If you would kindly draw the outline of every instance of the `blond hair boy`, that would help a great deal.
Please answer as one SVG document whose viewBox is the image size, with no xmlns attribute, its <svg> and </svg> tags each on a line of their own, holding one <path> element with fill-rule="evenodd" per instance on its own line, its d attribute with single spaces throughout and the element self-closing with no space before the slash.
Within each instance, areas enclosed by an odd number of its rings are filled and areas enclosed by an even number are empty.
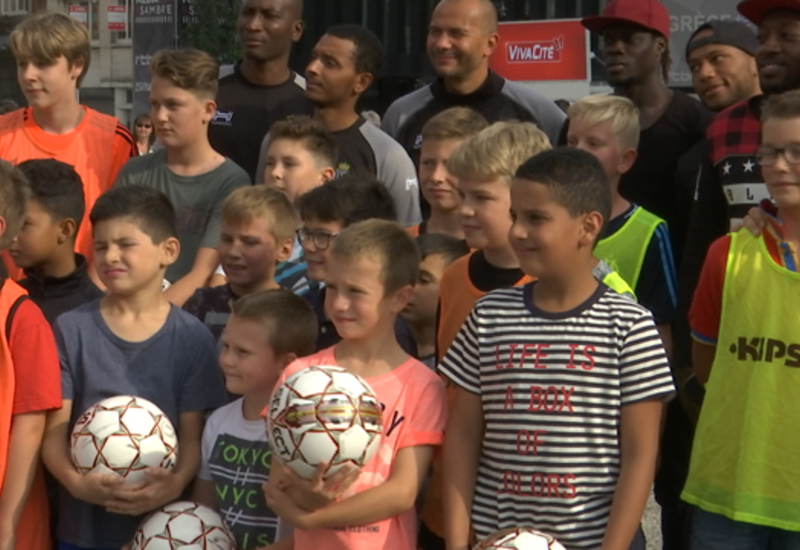
<svg viewBox="0 0 800 550">
<path fill-rule="evenodd" d="M 284 371 L 282 380 L 309 365 L 337 365 L 363 377 L 376 393 L 383 406 L 384 430 L 379 451 L 356 475 L 355 482 L 341 493 L 324 490 L 320 470 L 309 485 L 273 459 L 273 474 L 265 491 L 268 505 L 282 518 L 295 527 L 294 549 L 354 550 L 365 549 L 415 550 L 417 521 L 414 504 L 434 450 L 442 441 L 446 413 L 443 382 L 430 369 L 404 352 L 396 340 L 394 328 L 396 317 L 407 305 L 419 275 L 419 253 L 413 240 L 398 223 L 382 220 L 367 220 L 348 227 L 333 240 L 325 279 L 327 288 L 326 309 L 342 339 L 338 344 L 295 362 Z"/>
<path fill-rule="evenodd" d="M 216 246 L 219 239 L 221 204 L 233 190 L 251 183 L 248 175 L 243 169 L 214 150 L 208 140 L 208 125 L 216 111 L 215 97 L 218 86 L 218 64 L 209 54 L 195 49 L 160 50 L 151 58 L 151 117 L 156 135 L 165 148 L 152 154 L 136 157 L 125 165 L 117 178 L 115 185 L 143 184 L 157 188 L 168 196 L 176 210 L 181 251 L 178 260 L 167 269 L 166 279 L 173 284 L 164 292 L 170 301 L 180 306 L 199 288 L 205 286 L 219 264 Z"/>
<path fill-rule="evenodd" d="M 431 118 L 422 129 L 422 142 L 420 152 L 419 177 L 421 194 L 430 207 L 430 217 L 419 226 L 418 234 L 431 233 L 443 233 L 460 239 L 464 238 L 458 212 L 459 198 L 455 178 L 447 171 L 447 161 L 453 150 L 467 138 L 486 128 L 489 124 L 477 111 L 464 107 L 455 107 L 446 110 Z"/>
<path fill-rule="evenodd" d="M 264 183 L 285 193 L 293 203 L 299 196 L 332 179 L 335 175 L 334 167 L 338 153 L 338 148 L 335 140 L 322 123 L 309 117 L 296 117 L 291 119 L 277 122 L 270 128 L 270 140 L 266 155 L 266 163 L 263 176 Z"/>
<path fill-rule="evenodd" d="M 278 264 L 287 260 L 291 254 L 299 219 L 286 194 L 266 186 L 248 186 L 233 191 L 224 201 L 221 208 L 221 226 L 217 252 L 228 283 L 220 286 L 198 288 L 185 304 L 184 309 L 204 322 L 219 341 L 230 314 L 232 301 L 255 292 L 280 288 L 274 277 Z"/>
<path fill-rule="evenodd" d="M 571 105 L 568 111 L 570 122 L 567 138 L 568 145 L 590 152 L 599 160 L 610 183 L 612 195 L 612 212 L 606 227 L 595 248 L 595 254 L 622 277 L 633 290 L 639 302 L 652 312 L 667 351 L 671 353 L 671 324 L 677 308 L 677 279 L 670 235 L 665 221 L 621 196 L 618 190 L 620 178 L 629 171 L 636 159 L 640 132 L 638 110 L 630 100 L 621 96 L 595 95 L 583 99 Z"/>
<path fill-rule="evenodd" d="M 103 114 L 79 104 L 76 93 L 89 67 L 91 54 L 89 35 L 85 27 L 65 14 L 47 13 L 27 17 L 14 28 L 7 43 L 17 62 L 17 81 L 29 105 L 0 116 L 0 157 L 17 164 L 30 159 L 47 157 L 72 165 L 83 181 L 87 213 L 101 194 L 110 188 L 120 169 L 135 153 L 134 141 L 129 131 L 117 118 Z M 91 231 L 88 224 L 82 224 L 77 234 L 75 250 L 91 261 L 93 254 Z M 19 279 L 23 272 L 5 254 L 4 259 L 11 278 Z"/>
</svg>

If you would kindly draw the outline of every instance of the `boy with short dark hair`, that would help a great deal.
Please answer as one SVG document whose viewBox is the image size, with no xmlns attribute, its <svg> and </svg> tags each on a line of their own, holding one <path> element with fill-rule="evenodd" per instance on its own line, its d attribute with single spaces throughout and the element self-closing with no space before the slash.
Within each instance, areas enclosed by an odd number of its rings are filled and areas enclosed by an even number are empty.
<svg viewBox="0 0 800 550">
<path fill-rule="evenodd" d="M 27 202 L 25 221 L 22 228 L 10 245 L 9 252 L 17 267 L 23 268 L 26 278 L 19 283 L 40 308 L 51 326 L 60 314 L 103 296 L 102 292 L 89 277 L 86 258 L 75 251 L 75 241 L 83 220 L 85 209 L 85 201 L 82 180 L 72 166 L 52 159 L 38 159 L 23 162 L 18 166 L 28 180 L 31 194 Z"/>
<path fill-rule="evenodd" d="M 621 177 L 630 170 L 636 160 L 640 131 L 638 110 L 630 100 L 624 97 L 597 94 L 573 103 L 568 110 L 570 122 L 567 137 L 568 145 L 590 152 L 600 161 L 611 185 L 612 201 L 611 217 L 595 249 L 595 255 L 617 272 L 632 288 L 639 302 L 651 311 L 668 353 L 672 351 L 672 335 L 671 324 L 677 308 L 677 279 L 670 235 L 665 221 L 621 196 L 618 189 Z"/>
<path fill-rule="evenodd" d="M 223 202 L 221 210 L 221 228 L 217 251 L 227 280 L 226 285 L 198 288 L 182 309 L 200 318 L 219 342 L 231 311 L 231 303 L 240 297 L 259 291 L 280 288 L 275 279 L 276 266 L 290 257 L 298 223 L 298 217 L 287 196 L 277 190 L 264 186 L 250 186 L 234 190 Z"/>
<path fill-rule="evenodd" d="M 0 548 L 15 550 L 51 550 L 47 495 L 39 456 L 48 411 L 59 408 L 61 401 L 57 350 L 51 330 L 38 307 L 27 298 L 23 289 L 3 273 L 0 279 Z M 5 249 L 23 225 L 28 186 L 25 176 L 21 171 L 4 161 L 0 161 L 0 250 Z"/>
<path fill-rule="evenodd" d="M 300 197 L 298 207 L 302 225 L 298 232 L 298 238 L 303 249 L 308 279 L 314 286 L 304 297 L 310 302 L 317 315 L 320 328 L 316 351 L 330 347 L 341 340 L 335 325 L 325 310 L 326 289 L 323 285 L 327 275 L 327 268 L 331 244 L 344 229 L 357 222 L 372 219 L 395 220 L 394 204 L 389 193 L 383 185 L 371 178 L 355 174 L 348 174 L 315 189 Z M 416 356 L 416 347 L 408 327 L 401 319 L 396 319 L 397 338 L 404 350 L 412 356 Z"/>
<path fill-rule="evenodd" d="M 540 153 L 519 167 L 511 187 L 512 228 L 508 236 L 524 272 L 537 281 L 520 287 L 495 290 L 479 300 L 439 366 L 440 371 L 456 388 L 443 451 L 444 474 L 445 536 L 448 548 L 462 550 L 472 547 L 472 529 L 479 540 L 506 526 L 531 525 L 554 536 L 566 547 L 627 549 L 634 541 L 654 477 L 658 450 L 659 428 L 664 402 L 674 391 L 667 358 L 650 312 L 596 280 L 593 249 L 611 211 L 609 183 L 597 158 L 581 150 L 559 149 Z M 644 549 L 643 541 L 632 547 Z"/>
<path fill-rule="evenodd" d="M 342 338 L 341 342 L 314 355 L 294 362 L 284 371 L 279 382 L 310 365 L 335 365 L 362 376 L 375 392 L 383 407 L 384 431 L 378 451 L 359 473 L 353 484 L 323 506 L 311 506 L 306 494 L 319 495 L 318 491 L 310 490 L 277 461 L 272 461 L 275 472 L 265 490 L 268 504 L 279 516 L 295 527 L 294 549 L 323 548 L 327 550 L 380 549 L 415 550 L 417 524 L 414 503 L 436 446 L 441 442 L 446 413 L 443 384 L 439 378 L 420 362 L 408 356 L 399 345 L 394 334 L 395 318 L 408 302 L 419 274 L 419 256 L 412 238 L 396 223 L 383 220 L 367 220 L 344 229 L 333 242 L 325 281 L 328 289 L 326 308 Z"/>
<path fill-rule="evenodd" d="M 263 176 L 264 183 L 285 193 L 293 204 L 303 194 L 331 180 L 335 175 L 334 167 L 338 153 L 338 147 L 331 134 L 327 131 L 322 123 L 309 117 L 297 117 L 283 121 L 276 122 L 270 129 L 270 141 L 266 153 L 265 170 Z"/>
<path fill-rule="evenodd" d="M 743 230 L 718 239 L 710 246 L 689 315 L 693 339 L 692 359 L 697 379 L 705 385 L 705 395 L 695 435 L 689 472 L 682 498 L 694 506 L 692 538 L 693 548 L 728 548 L 747 540 L 751 549 L 800 547 L 800 507 L 796 496 L 800 487 L 800 476 L 795 462 L 800 446 L 793 434 L 800 419 L 800 387 L 798 351 L 798 262 L 800 215 L 800 91 L 770 97 L 763 107 L 761 145 L 755 154 L 769 192 L 778 208 L 776 213 L 763 212 L 766 224 L 760 237 Z"/>
<path fill-rule="evenodd" d="M 218 87 L 218 63 L 208 54 L 195 49 L 160 50 L 151 59 L 152 82 L 150 95 L 151 115 L 159 142 L 165 147 L 152 154 L 137 157 L 128 162 L 120 172 L 115 185 L 143 184 L 152 186 L 166 194 L 175 208 L 181 249 L 180 257 L 167 269 L 167 280 L 172 284 L 165 292 L 169 300 L 180 306 L 199 288 L 207 284 L 220 262 L 216 248 L 219 237 L 221 204 L 233 190 L 251 183 L 248 175 L 243 169 L 214 150 L 208 140 L 208 125 L 216 110 L 215 98 Z"/>
<path fill-rule="evenodd" d="M 15 27 L 8 38 L 8 46 L 17 61 L 17 81 L 29 105 L 0 117 L 0 157 L 16 164 L 29 159 L 50 158 L 72 165 L 80 176 L 84 187 L 85 209 L 90 209 L 99 196 L 111 187 L 120 169 L 136 152 L 134 141 L 128 129 L 115 118 L 81 105 L 78 101 L 77 91 L 89 67 L 91 54 L 89 34 L 84 25 L 62 13 L 44 13 L 27 17 Z M 85 225 L 76 236 L 75 250 L 91 261 L 93 252 L 91 230 Z M 5 257 L 12 278 L 19 279 L 23 273 Z"/>
<path fill-rule="evenodd" d="M 207 421 L 203 434 L 201 467 L 194 485 L 192 499 L 219 511 L 234 535 L 239 550 L 250 550 L 276 543 L 279 519 L 266 505 L 261 493 L 261 485 L 269 480 L 271 453 L 261 413 L 266 408 L 277 380 L 286 366 L 297 359 L 314 353 L 317 331 L 316 317 L 310 305 L 303 299 L 284 289 L 252 292 L 235 301 L 222 338 L 222 349 L 219 359 L 228 392 L 242 397 L 214 412 Z M 230 460 L 233 452 L 242 460 Z"/>
<path fill-rule="evenodd" d="M 419 360 L 435 371 L 437 361 L 435 351 L 437 321 L 438 317 L 439 293 L 441 277 L 447 267 L 459 258 L 467 255 L 470 251 L 468 245 L 462 240 L 452 236 L 440 233 L 425 233 L 415 238 L 421 256 L 420 277 L 408 305 L 400 315 L 410 328 L 416 344 Z"/>
<path fill-rule="evenodd" d="M 46 465 L 62 486 L 58 533 L 59 543 L 70 548 L 120 548 L 130 540 L 143 514 L 178 498 L 194 478 L 200 462 L 200 439 L 206 412 L 227 402 L 215 354 L 214 338 L 199 320 L 167 301 L 160 288 L 166 269 L 180 254 L 174 210 L 167 196 L 150 186 L 132 185 L 113 189 L 99 198 L 91 212 L 98 275 L 108 290 L 107 296 L 59 316 L 55 328 L 61 363 L 63 404 L 49 421 L 42 454 Z M 180 449 L 175 469 L 148 468 L 145 482 L 129 485 L 116 475 L 96 473 L 82 475 L 71 465 L 68 433 L 84 410 L 105 397 L 133 394 L 154 402 L 176 427 Z"/>
<path fill-rule="evenodd" d="M 419 234 L 430 233 L 441 233 L 462 239 L 464 235 L 459 214 L 459 198 L 456 179 L 447 171 L 447 161 L 453 150 L 467 138 L 478 133 L 487 127 L 489 123 L 477 112 L 467 107 L 453 107 L 434 116 L 423 126 L 420 152 L 419 177 L 421 194 L 430 207 L 430 216 L 419 225 Z"/>
</svg>

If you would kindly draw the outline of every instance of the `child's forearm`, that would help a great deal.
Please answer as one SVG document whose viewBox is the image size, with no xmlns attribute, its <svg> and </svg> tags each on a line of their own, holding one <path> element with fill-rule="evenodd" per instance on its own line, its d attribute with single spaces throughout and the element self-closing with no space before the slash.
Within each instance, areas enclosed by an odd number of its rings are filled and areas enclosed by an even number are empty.
<svg viewBox="0 0 800 550">
<path fill-rule="evenodd" d="M 74 483 L 82 477 L 73 466 L 68 447 L 68 426 L 72 402 L 64 401 L 61 409 L 48 413 L 42 448 L 42 459 L 47 469 L 56 479 L 62 485 L 74 496 Z"/>
<path fill-rule="evenodd" d="M 442 460 L 446 466 L 443 470 L 443 494 L 445 538 L 448 550 L 464 550 L 471 547 L 470 524 L 471 510 L 480 456 L 480 451 L 484 427 L 480 397 L 458 389 L 446 431 Z"/>
<path fill-rule="evenodd" d="M 0 490 L 0 548 L 4 542 L 13 539 L 17 524 L 32 485 L 39 459 L 39 455 L 46 422 L 46 413 L 42 412 L 15 415 L 12 420 L 9 441 L 7 461 L 3 484 Z"/>
<path fill-rule="evenodd" d="M 210 278 L 214 273 L 219 263 L 218 253 L 215 249 L 202 247 L 198 250 L 192 269 L 183 277 L 172 284 L 168 289 L 164 291 L 164 297 L 172 303 L 180 307 L 188 300 L 197 289 L 206 286 Z"/>
</svg>

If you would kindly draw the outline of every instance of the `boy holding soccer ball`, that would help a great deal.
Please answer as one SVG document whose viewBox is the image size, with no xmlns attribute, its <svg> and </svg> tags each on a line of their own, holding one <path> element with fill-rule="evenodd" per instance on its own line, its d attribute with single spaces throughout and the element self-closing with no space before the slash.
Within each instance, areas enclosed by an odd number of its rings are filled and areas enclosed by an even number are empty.
<svg viewBox="0 0 800 550">
<path fill-rule="evenodd" d="M 277 537 L 278 517 L 267 507 L 260 486 L 269 479 L 271 455 L 261 411 L 265 409 L 276 383 L 284 368 L 294 360 L 314 353 L 317 334 L 317 320 L 312 307 L 302 298 L 285 289 L 262 291 L 246 295 L 233 303 L 226 327 L 221 339 L 222 349 L 219 361 L 228 391 L 242 397 L 214 412 L 208 419 L 203 433 L 201 467 L 194 485 L 193 500 L 219 511 L 235 537 L 238 550 L 250 550 L 275 543 Z"/>
<path fill-rule="evenodd" d="M 216 363 L 214 338 L 205 326 L 193 316 L 168 303 L 160 288 L 166 270 L 178 257 L 179 249 L 174 209 L 166 196 L 152 187 L 133 185 L 112 189 L 97 200 L 91 212 L 96 271 L 109 294 L 58 317 L 55 328 L 61 364 L 63 407 L 49 419 L 42 453 L 45 464 L 62 486 L 57 533 L 60 550 L 120 548 L 130 540 L 143 514 L 178 498 L 196 475 L 200 461 L 200 443 L 205 413 L 227 402 L 222 378 Z M 151 401 L 165 413 L 177 431 L 179 443 L 177 464 L 172 471 L 148 467 L 146 481 L 131 483 L 113 474 L 90 473 L 82 476 L 70 463 L 69 433 L 77 418 L 98 400 L 118 395 L 134 395 Z"/>
<path fill-rule="evenodd" d="M 26 291 L 2 272 L 0 276 L 0 550 L 48 550 L 52 547 L 48 525 L 48 506 L 43 475 L 38 456 L 45 428 L 47 411 L 57 408 L 61 405 L 57 349 L 51 331 L 41 311 L 27 296 Z M 0 250 L 6 249 L 23 224 L 29 184 L 22 171 L 0 160 Z"/>
<path fill-rule="evenodd" d="M 322 481 L 323 463 L 311 481 L 303 480 L 274 459 L 273 471 L 265 490 L 269 507 L 295 528 L 294 549 L 357 550 L 415 550 L 417 523 L 414 505 L 421 483 L 428 470 L 434 448 L 442 443 L 446 416 L 444 386 L 435 373 L 403 351 L 395 336 L 395 319 L 408 303 L 419 275 L 419 253 L 412 238 L 395 222 L 374 219 L 357 223 L 346 228 L 333 240 L 327 262 L 325 308 L 342 341 L 309 357 L 296 361 L 287 367 L 278 382 L 311 365 L 339 366 L 366 379 L 383 406 L 383 433 L 379 449 L 361 471 L 352 471 L 350 476 L 337 472 L 332 480 Z"/>
</svg>

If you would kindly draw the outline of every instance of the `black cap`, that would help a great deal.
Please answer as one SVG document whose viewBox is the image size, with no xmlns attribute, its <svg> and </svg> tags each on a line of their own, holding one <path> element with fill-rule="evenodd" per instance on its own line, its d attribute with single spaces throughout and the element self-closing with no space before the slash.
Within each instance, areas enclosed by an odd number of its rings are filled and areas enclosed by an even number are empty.
<svg viewBox="0 0 800 550">
<path fill-rule="evenodd" d="M 735 47 L 743 51 L 749 55 L 754 56 L 758 45 L 757 37 L 753 28 L 742 22 L 727 20 L 712 20 L 697 28 L 690 38 L 687 44 L 685 53 L 687 60 L 691 52 L 700 47 L 710 44 L 722 44 Z M 694 37 L 700 32 L 711 28 L 712 35 L 698 39 Z"/>
</svg>

